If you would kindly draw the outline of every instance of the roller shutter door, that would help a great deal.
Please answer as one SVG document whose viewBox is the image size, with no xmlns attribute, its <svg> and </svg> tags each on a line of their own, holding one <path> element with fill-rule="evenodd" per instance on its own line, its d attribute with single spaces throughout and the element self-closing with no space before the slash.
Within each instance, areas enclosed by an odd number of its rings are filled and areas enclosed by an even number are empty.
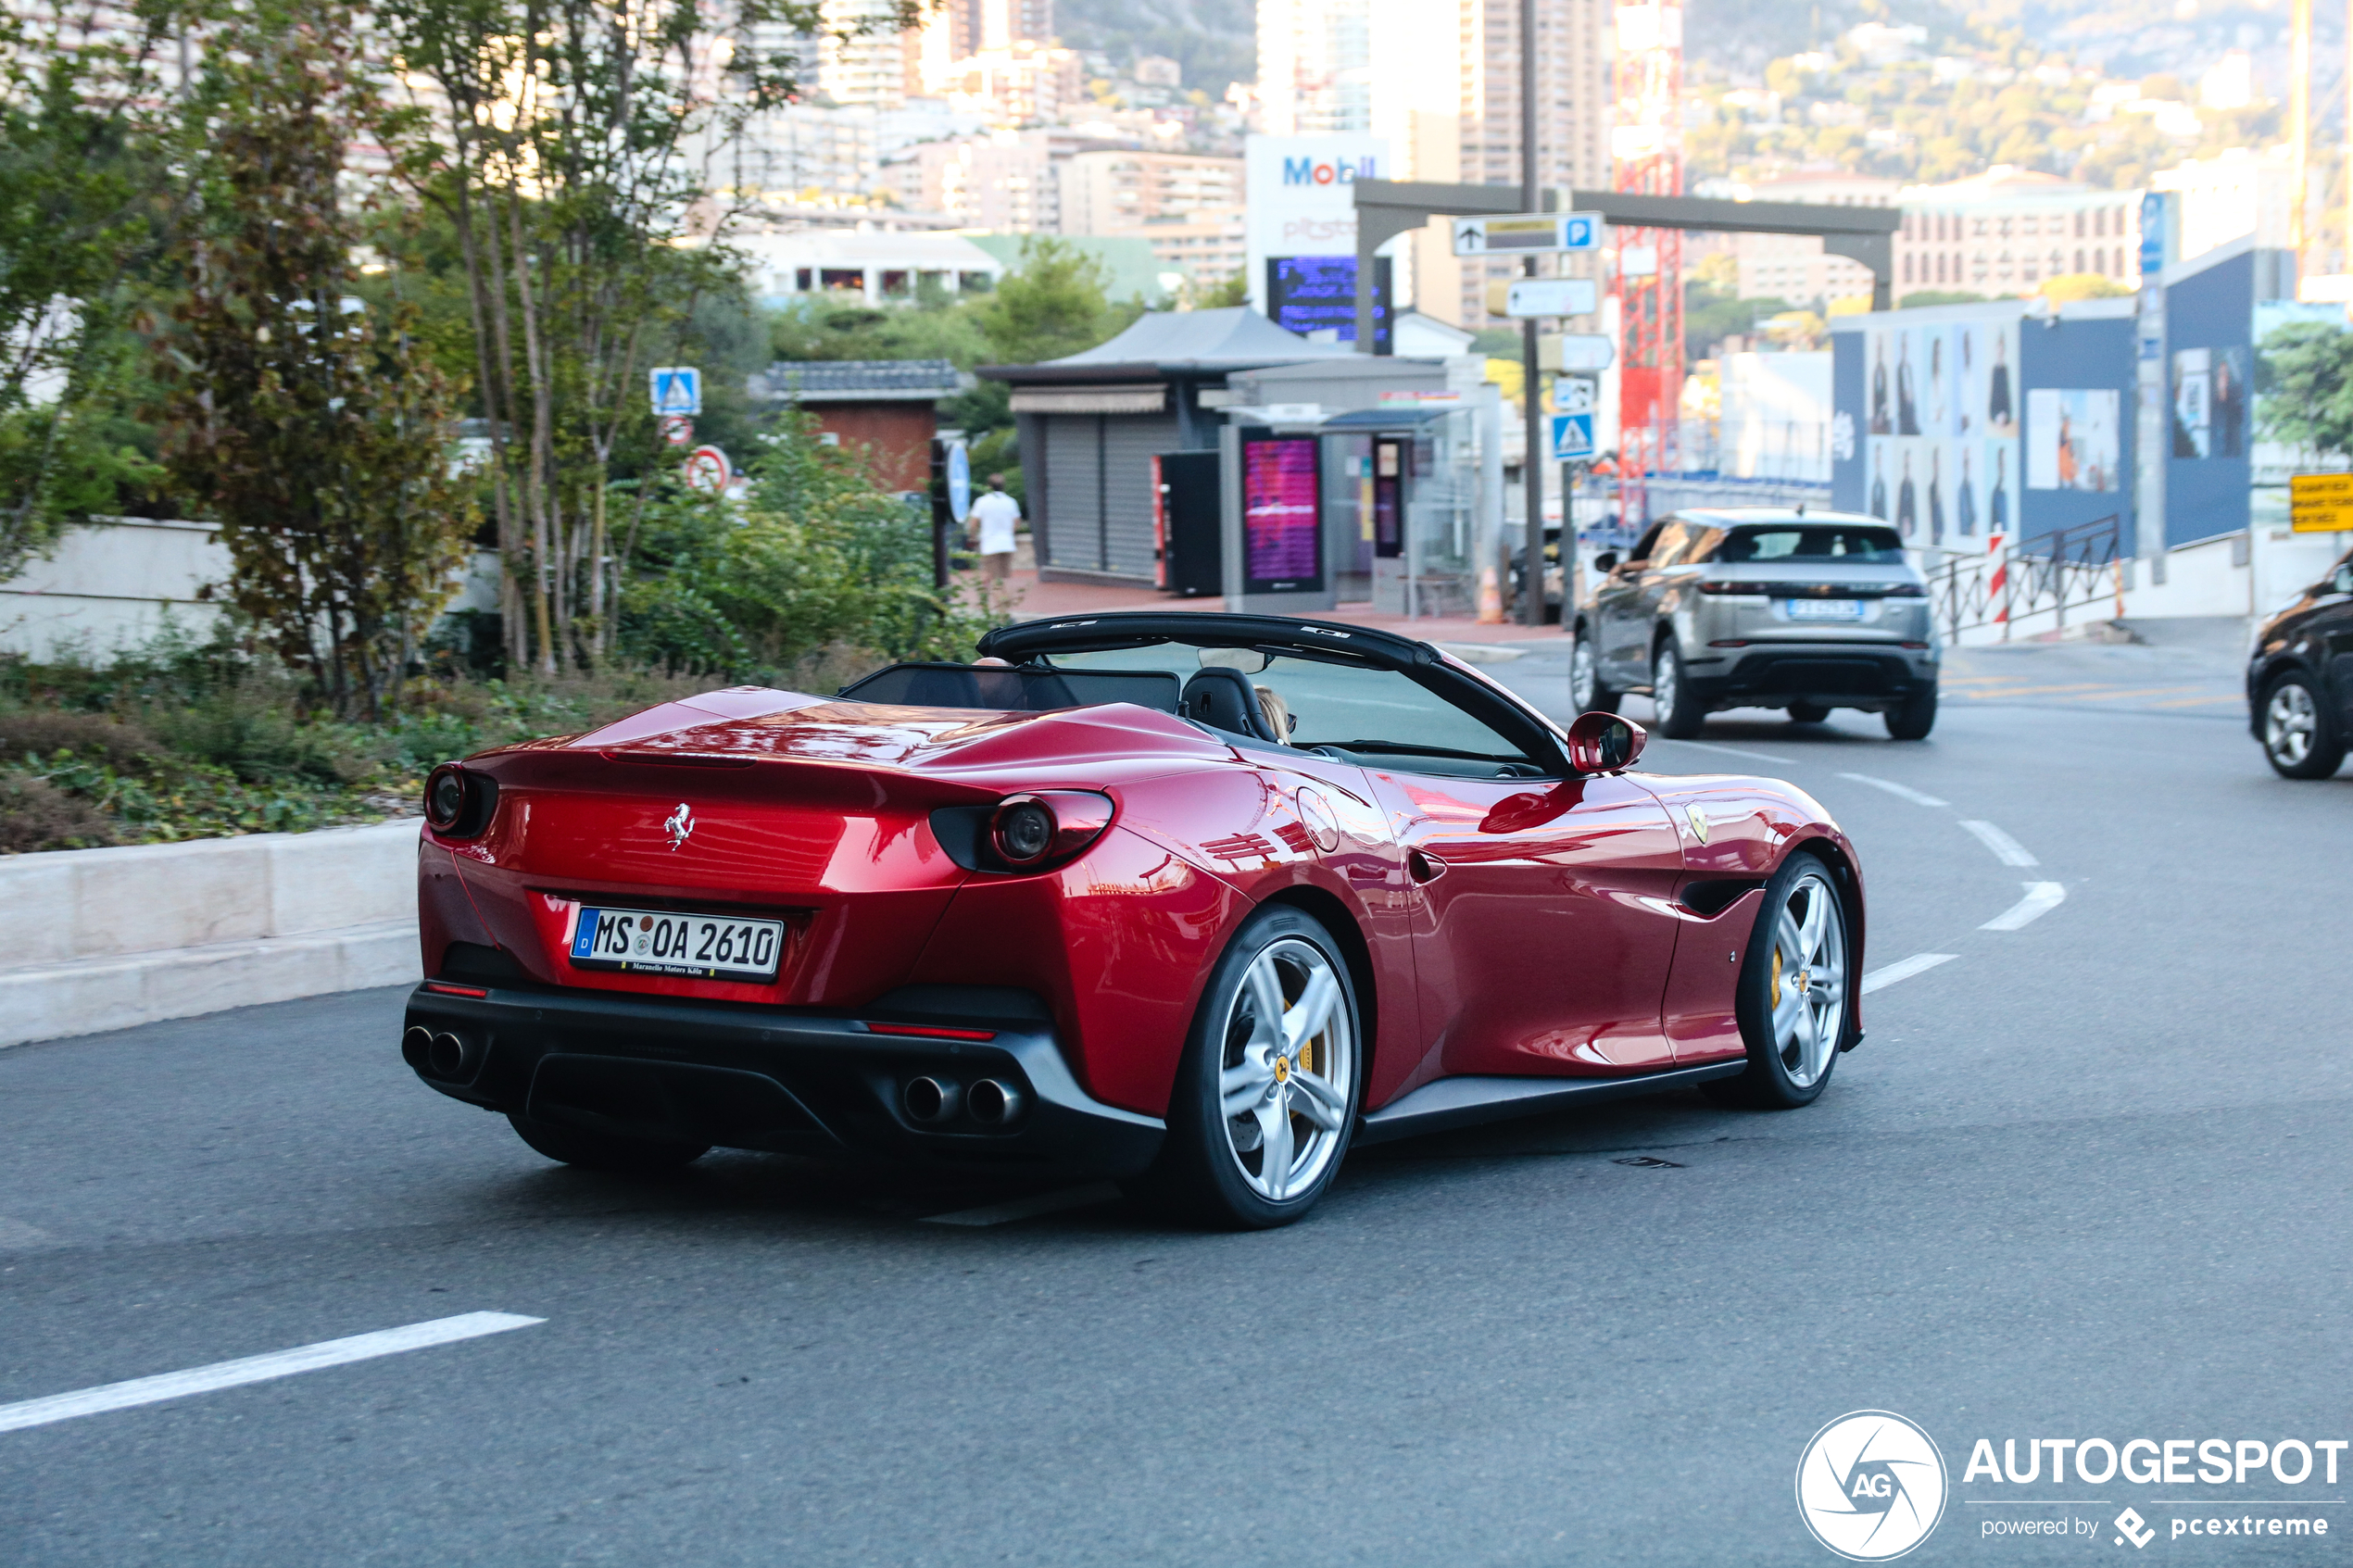
<svg viewBox="0 0 2353 1568">
<path fill-rule="evenodd" d="M 1172 415 L 1114 417 L 1104 420 L 1103 442 L 1104 570 L 1149 581 L 1153 577 L 1151 459 L 1154 455 L 1180 448 L 1178 419 Z"/>
<path fill-rule="evenodd" d="M 1045 416 L 1039 420 L 1044 447 L 1047 534 L 1051 566 L 1091 571 L 1103 570 L 1099 556 L 1101 538 L 1099 527 L 1101 482 L 1099 416 Z"/>
</svg>

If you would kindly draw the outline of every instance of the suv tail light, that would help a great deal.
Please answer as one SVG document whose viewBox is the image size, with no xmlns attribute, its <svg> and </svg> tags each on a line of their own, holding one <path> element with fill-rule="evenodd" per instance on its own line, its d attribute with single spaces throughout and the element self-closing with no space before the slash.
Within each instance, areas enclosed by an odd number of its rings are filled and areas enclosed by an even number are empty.
<svg viewBox="0 0 2353 1568">
<path fill-rule="evenodd" d="M 1922 585 L 1916 583 L 1897 583 L 1886 589 L 1886 597 L 1906 597 L 1917 598 L 1925 596 L 1925 590 Z"/>
<path fill-rule="evenodd" d="M 1764 596 L 1768 592 L 1768 585 L 1761 583 L 1715 579 L 1706 579 L 1698 583 L 1700 592 L 1706 595 Z"/>
</svg>

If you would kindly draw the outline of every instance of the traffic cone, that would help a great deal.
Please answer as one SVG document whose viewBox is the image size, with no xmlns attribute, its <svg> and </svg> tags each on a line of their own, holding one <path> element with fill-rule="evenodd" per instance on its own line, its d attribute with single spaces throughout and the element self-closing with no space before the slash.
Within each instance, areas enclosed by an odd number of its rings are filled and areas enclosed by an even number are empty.
<svg viewBox="0 0 2353 1568">
<path fill-rule="evenodd" d="M 1478 624 L 1502 624 L 1504 621 L 1498 571 L 1491 562 L 1481 570 L 1477 619 Z"/>
</svg>

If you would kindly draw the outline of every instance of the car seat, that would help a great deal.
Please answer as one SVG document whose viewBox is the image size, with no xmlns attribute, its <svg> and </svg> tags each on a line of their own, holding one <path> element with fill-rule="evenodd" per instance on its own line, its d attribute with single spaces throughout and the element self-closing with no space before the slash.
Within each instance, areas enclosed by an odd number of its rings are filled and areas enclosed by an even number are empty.
<svg viewBox="0 0 2353 1568">
<path fill-rule="evenodd" d="M 1186 681 L 1178 704 L 1180 716 L 1214 729 L 1268 742 L 1277 741 L 1265 719 L 1252 684 L 1241 671 L 1228 667 L 1205 667 Z"/>
</svg>

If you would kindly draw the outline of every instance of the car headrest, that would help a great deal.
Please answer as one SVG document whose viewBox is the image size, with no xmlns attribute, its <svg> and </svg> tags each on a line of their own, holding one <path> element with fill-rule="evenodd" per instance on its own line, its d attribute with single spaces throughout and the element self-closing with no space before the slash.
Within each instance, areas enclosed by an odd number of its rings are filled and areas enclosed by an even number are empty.
<svg viewBox="0 0 2353 1568">
<path fill-rule="evenodd" d="M 1186 718 L 1215 729 L 1270 742 L 1277 740 L 1264 716 L 1253 685 L 1241 671 L 1228 667 L 1205 667 L 1187 680 L 1179 698 L 1179 713 Z"/>
</svg>

